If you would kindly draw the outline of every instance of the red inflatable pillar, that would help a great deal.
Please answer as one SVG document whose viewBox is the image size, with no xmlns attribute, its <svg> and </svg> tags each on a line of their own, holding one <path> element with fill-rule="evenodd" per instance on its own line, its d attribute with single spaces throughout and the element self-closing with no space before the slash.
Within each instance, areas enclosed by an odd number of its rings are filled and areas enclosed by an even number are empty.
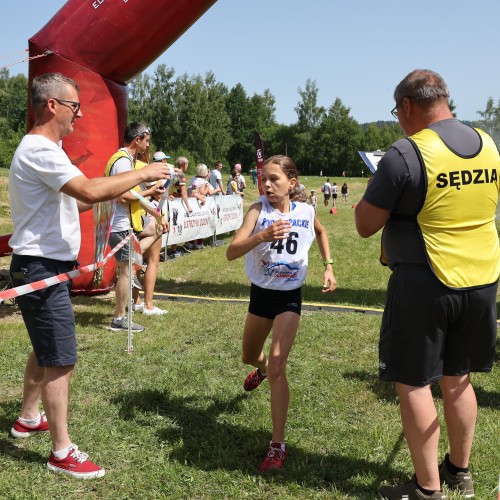
<svg viewBox="0 0 500 500">
<path fill-rule="evenodd" d="M 108 159 L 120 147 L 127 120 L 127 83 L 147 67 L 190 27 L 217 0 L 97 0 L 93 1 L 69 0 L 56 14 L 29 42 L 30 57 L 50 54 L 30 61 L 29 82 L 35 77 L 46 72 L 60 72 L 75 80 L 81 88 L 80 97 L 83 118 L 78 121 L 72 134 L 63 139 L 63 147 L 72 161 L 88 177 L 102 176 Z M 91 264 L 94 259 L 94 226 L 92 212 L 81 215 L 82 243 L 79 259 L 81 265 Z M 114 262 L 110 262 L 105 269 L 101 285 L 97 290 L 94 286 L 92 273 L 77 278 L 73 284 L 73 292 L 92 293 L 109 289 L 114 282 Z M 30 108 L 28 114 L 28 130 L 34 122 Z"/>
</svg>

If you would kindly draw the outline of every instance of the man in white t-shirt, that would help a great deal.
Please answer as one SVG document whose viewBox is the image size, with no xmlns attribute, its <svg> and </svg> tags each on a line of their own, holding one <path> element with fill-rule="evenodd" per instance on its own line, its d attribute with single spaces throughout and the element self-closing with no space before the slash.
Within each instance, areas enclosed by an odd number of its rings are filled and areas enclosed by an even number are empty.
<svg viewBox="0 0 500 500">
<path fill-rule="evenodd" d="M 327 207 L 329 203 L 329 201 L 331 197 L 332 191 L 332 184 L 331 186 L 330 181 L 329 177 L 325 183 L 324 183 L 322 187 L 322 191 L 324 196 L 324 203 L 325 207 Z"/>
<path fill-rule="evenodd" d="M 49 73 L 34 78 L 31 90 L 31 104 L 35 119 L 33 127 L 22 140 L 13 157 L 9 175 L 10 206 L 14 230 L 9 243 L 13 250 L 10 272 L 14 287 L 25 285 L 67 272 L 75 267 L 81 241 L 79 212 L 90 209 L 95 202 L 113 199 L 141 182 L 168 176 L 168 169 L 158 164 L 111 178 L 98 177 L 89 179 L 72 163 L 58 143 L 71 132 L 77 120 L 83 116 L 80 110 L 79 88 L 74 81 L 58 73 Z M 24 372 L 24 389 L 21 413 L 11 429 L 12 437 L 25 438 L 39 433 L 50 432 L 52 450 L 47 465 L 50 470 L 67 474 L 77 478 L 103 477 L 105 470 L 89 460 L 70 439 L 67 426 L 70 378 L 77 360 L 74 316 L 70 296 L 70 281 L 20 296 L 17 300 L 33 347 Z M 39 400 L 43 400 L 45 413 L 40 413 Z"/>
<path fill-rule="evenodd" d="M 223 163 L 219 161 L 215 163 L 215 168 L 211 170 L 209 178 L 209 182 L 213 189 L 220 189 L 220 191 L 215 194 L 221 195 L 225 195 L 223 184 L 221 171 L 223 167 Z"/>
</svg>

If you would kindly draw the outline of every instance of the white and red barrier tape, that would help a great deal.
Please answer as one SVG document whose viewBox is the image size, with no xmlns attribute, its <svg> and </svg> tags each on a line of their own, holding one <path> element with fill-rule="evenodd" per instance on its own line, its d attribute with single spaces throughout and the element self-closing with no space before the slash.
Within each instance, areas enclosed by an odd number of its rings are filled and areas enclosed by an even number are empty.
<svg viewBox="0 0 500 500">
<path fill-rule="evenodd" d="M 81 275 L 103 267 L 112 256 L 129 241 L 133 234 L 128 234 L 121 242 L 116 245 L 102 261 L 79 268 L 78 269 L 49 278 L 0 292 L 0 303 L 35 291 L 44 289 L 59 283 L 61 283 L 77 277 Z"/>
</svg>

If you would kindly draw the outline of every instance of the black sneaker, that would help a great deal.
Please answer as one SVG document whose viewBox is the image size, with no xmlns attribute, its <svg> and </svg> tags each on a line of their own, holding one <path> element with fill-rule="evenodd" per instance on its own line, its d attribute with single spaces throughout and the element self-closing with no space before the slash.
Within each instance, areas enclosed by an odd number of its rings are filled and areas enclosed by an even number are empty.
<svg viewBox="0 0 500 500">
<path fill-rule="evenodd" d="M 474 490 L 471 472 L 460 472 L 456 474 L 453 474 L 448 471 L 446 464 L 447 458 L 449 461 L 449 454 L 446 454 L 445 458 L 439 466 L 439 472 L 441 483 L 446 484 L 449 489 L 459 491 L 466 498 L 470 498 L 474 497 Z"/>
<path fill-rule="evenodd" d="M 128 320 L 127 316 L 122 317 L 124 318 L 118 319 L 113 319 L 111 323 L 111 330 L 116 331 L 128 331 Z M 140 332 L 144 331 L 145 327 L 141 325 L 132 322 L 131 329 L 134 332 Z"/>
<path fill-rule="evenodd" d="M 401 485 L 393 486 L 383 486 L 379 488 L 378 492 L 381 498 L 385 500 L 442 500 L 447 497 L 440 491 L 435 492 L 431 495 L 427 495 L 418 488 L 415 475 L 410 482 Z"/>
</svg>

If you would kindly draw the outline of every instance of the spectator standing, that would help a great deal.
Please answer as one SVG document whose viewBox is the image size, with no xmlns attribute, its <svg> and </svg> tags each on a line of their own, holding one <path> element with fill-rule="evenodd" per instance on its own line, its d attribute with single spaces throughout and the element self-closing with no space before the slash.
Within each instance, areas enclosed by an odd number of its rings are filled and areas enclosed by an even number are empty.
<svg viewBox="0 0 500 500">
<path fill-rule="evenodd" d="M 241 174 L 240 174 L 238 170 L 234 169 L 232 173 L 227 185 L 227 189 L 226 193 L 227 195 L 238 194 L 243 197 L 244 193 L 239 190 L 239 185 L 238 180 Z"/>
<path fill-rule="evenodd" d="M 31 90 L 31 104 L 35 119 L 33 127 L 22 140 L 13 157 L 9 174 L 10 207 L 14 229 L 9 243 L 13 250 L 10 272 L 14 287 L 38 281 L 71 271 L 75 266 L 81 243 L 79 213 L 91 208 L 93 203 L 113 199 L 141 182 L 166 177 L 167 170 L 158 165 L 148 166 L 140 171 L 126 173 L 110 178 L 99 177 L 88 179 L 69 159 L 58 143 L 72 132 L 77 120 L 83 116 L 80 108 L 78 84 L 59 73 L 47 73 L 33 79 Z M 11 429 L 12 437 L 25 438 L 41 433 L 50 432 L 52 447 L 47 466 L 50 470 L 83 479 L 102 477 L 105 473 L 104 469 L 92 462 L 70 439 L 67 425 L 70 379 L 77 360 L 75 322 L 70 296 L 71 281 L 23 295 L 17 299 L 33 348 L 25 367 L 23 398 L 21 413 Z M 42 399 L 45 413 L 40 413 L 39 400 Z"/>
<path fill-rule="evenodd" d="M 105 176 L 113 176 L 123 173 L 137 170 L 137 155 L 146 153 L 149 147 L 150 135 L 150 129 L 140 122 L 134 122 L 127 126 L 124 135 L 124 146 L 117 151 L 109 160 L 105 170 Z M 138 236 L 144 230 L 140 212 L 141 204 L 132 193 L 126 192 L 117 201 L 110 236 L 110 246 L 114 247 L 128 235 L 131 227 Z M 129 293 L 129 252 L 132 245 L 127 244 L 115 254 L 119 273 L 115 288 L 115 316 L 111 323 L 111 329 L 115 331 L 122 330 L 128 330 L 128 319 L 126 312 Z M 144 253 L 161 235 L 161 232 L 168 230 L 168 222 L 162 217 L 157 218 L 156 210 L 144 205 L 143 207 L 151 216 L 151 223 L 154 228 L 157 222 L 161 228 L 159 237 L 155 230 L 151 235 L 144 235 L 141 244 L 141 249 Z M 138 191 L 141 196 L 148 197 L 158 193 L 162 194 L 165 189 L 155 184 L 150 187 Z M 138 324 L 132 323 L 132 331 L 143 331 L 144 327 Z M 166 164 L 163 164 L 165 169 L 169 170 Z"/>
<path fill-rule="evenodd" d="M 191 213 L 194 210 L 190 207 L 188 196 L 186 174 L 189 164 L 188 158 L 182 156 L 177 158 L 176 162 L 177 174 L 173 180 L 169 188 L 171 194 L 170 197 L 173 198 L 180 197 L 183 201 L 187 212 Z"/>
<path fill-rule="evenodd" d="M 393 270 L 388 287 L 388 297 L 382 321 L 379 349 L 379 373 L 382 380 L 395 382 L 400 404 L 402 425 L 416 474 L 409 483 L 397 486 L 384 486 L 379 489 L 381 497 L 391 499 L 443 499 L 442 484 L 459 491 L 467 498 L 475 496 L 469 463 L 477 413 L 477 404 L 469 372 L 491 371 L 494 360 L 496 340 L 496 303 L 497 283 L 500 270 L 500 253 L 495 217 L 499 191 L 500 157 L 494 142 L 486 133 L 468 126 L 454 118 L 449 108 L 449 90 L 441 76 L 431 70 L 414 70 L 397 85 L 394 94 L 395 106 L 392 112 L 409 138 L 395 142 L 382 159 L 355 213 L 357 230 L 362 237 L 369 237 L 383 227 L 381 260 Z M 449 451 L 438 467 L 439 421 L 431 390 L 433 382 L 438 382 L 443 396 L 444 414 L 448 432 Z M 472 171 L 476 176 L 476 182 L 472 181 Z"/>
<path fill-rule="evenodd" d="M 294 162 L 286 156 L 273 156 L 264 162 L 262 169 L 262 184 L 266 193 L 249 210 L 227 251 L 227 259 L 232 260 L 246 255 L 245 270 L 251 282 L 250 304 L 243 335 L 243 362 L 252 365 L 257 368 L 247 376 L 243 389 L 250 391 L 256 389 L 268 377 L 271 389 L 272 438 L 266 455 L 258 467 L 261 472 L 272 469 L 281 469 L 288 452 L 284 439 L 289 400 L 289 389 L 285 373 L 287 360 L 298 329 L 301 311 L 301 286 L 306 277 L 309 249 L 316 237 L 325 267 L 323 278 L 323 292 L 335 290 L 336 282 L 332 270 L 328 237 L 323 227 L 315 216 L 312 207 L 305 203 L 306 194 L 299 190 L 297 169 Z M 272 337 L 269 356 L 264 355 L 263 346 L 272 329 Z"/>
<path fill-rule="evenodd" d="M 223 167 L 223 163 L 219 161 L 215 163 L 215 167 L 210 173 L 209 178 L 209 182 L 212 187 L 214 191 L 218 189 L 217 194 L 221 195 L 225 194 L 224 191 L 221 171 Z"/>
<path fill-rule="evenodd" d="M 342 199 L 344 204 L 347 204 L 348 190 L 348 186 L 346 182 L 344 182 L 341 188 Z"/>
<path fill-rule="evenodd" d="M 336 208 L 336 202 L 338 195 L 338 187 L 335 181 L 333 183 L 331 191 L 332 193 L 332 197 L 333 207 Z"/>
<path fill-rule="evenodd" d="M 188 213 L 191 213 L 193 210 L 189 203 L 189 200 L 187 192 L 187 185 L 186 174 L 189 164 L 188 158 L 180 156 L 176 160 L 176 165 L 178 173 L 170 185 L 170 192 L 169 199 L 177 198 L 181 198 Z M 184 254 L 178 248 L 177 244 L 173 244 L 170 248 L 169 256 L 172 258 L 182 257 Z M 182 247 L 185 252 L 190 252 L 186 247 Z"/>
<path fill-rule="evenodd" d="M 189 195 L 198 199 L 201 206 L 206 202 L 206 196 L 212 195 L 217 193 L 219 188 L 214 190 L 207 179 L 208 175 L 208 168 L 205 164 L 201 163 L 196 166 L 196 176 L 192 178 L 188 190 Z M 203 241 L 202 239 L 197 239 L 193 244 L 189 245 L 192 249 L 199 250 L 204 248 Z"/>
<path fill-rule="evenodd" d="M 330 183 L 330 179 L 328 177 L 326 181 L 323 185 L 321 189 L 323 193 L 324 197 L 324 205 L 326 208 L 329 204 L 329 201 L 331 197 L 332 191 L 332 187 Z"/>
<path fill-rule="evenodd" d="M 241 164 L 237 163 L 238 164 L 235 164 L 234 170 L 238 171 L 240 175 L 239 174 L 237 181 L 238 185 L 238 189 L 242 194 L 246 188 L 246 181 L 244 177 L 241 172 L 242 172 L 242 168 Z"/>
<path fill-rule="evenodd" d="M 310 195 L 309 198 L 309 203 L 313 206 L 314 210 L 315 215 L 317 211 L 317 197 L 314 189 L 311 189 Z"/>
<path fill-rule="evenodd" d="M 133 292 L 133 310 L 141 312 L 146 315 L 162 315 L 168 313 L 154 305 L 153 301 L 155 285 L 157 278 L 160 255 L 162 247 L 162 240 L 163 228 L 160 228 L 156 223 L 157 216 L 143 215 L 143 229 L 138 237 L 142 248 L 142 244 L 146 238 L 154 237 L 153 243 L 143 249 L 143 259 L 147 264 L 143 279 L 144 301 L 140 301 L 139 289 L 134 287 Z M 155 190 L 149 199 L 157 206 L 162 197 L 165 195 L 164 181 L 154 182 L 144 185 L 144 191 L 151 187 Z M 171 157 L 160 151 L 156 151 L 153 156 L 153 161 L 165 163 L 169 168 L 174 166 L 168 165 L 167 160 Z M 137 159 L 135 168 L 139 168 L 140 163 Z M 175 172 L 171 171 L 171 176 Z M 146 165 L 142 164 L 140 168 Z"/>
<path fill-rule="evenodd" d="M 250 172 L 252 179 L 253 187 L 256 187 L 258 184 L 258 172 L 256 166 L 254 165 L 250 171 Z"/>
</svg>

